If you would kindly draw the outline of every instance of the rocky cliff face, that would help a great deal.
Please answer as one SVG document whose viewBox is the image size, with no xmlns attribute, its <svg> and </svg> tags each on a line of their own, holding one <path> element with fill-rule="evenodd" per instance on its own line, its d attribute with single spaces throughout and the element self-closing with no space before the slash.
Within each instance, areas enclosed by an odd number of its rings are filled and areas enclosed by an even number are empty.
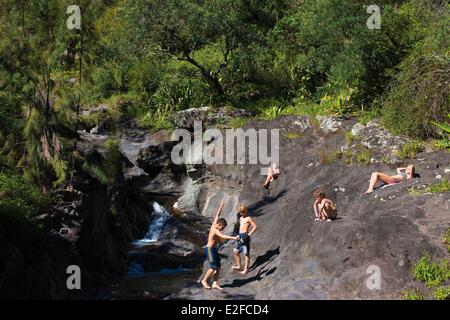
<svg viewBox="0 0 450 320">
<path fill-rule="evenodd" d="M 249 274 L 243 276 L 231 270 L 233 242 L 225 243 L 220 250 L 223 260 L 222 282 L 225 292 L 205 291 L 192 273 L 192 282 L 180 288 L 168 283 L 172 291 L 169 299 L 398 299 L 401 290 L 413 284 L 410 274 L 411 265 L 426 252 L 438 257 L 447 255 L 440 241 L 441 232 L 450 226 L 450 193 L 430 194 L 410 192 L 411 187 L 422 191 L 426 185 L 450 178 L 450 155 L 444 151 L 423 152 L 407 162 L 415 165 L 420 177 L 404 183 L 379 189 L 367 196 L 362 195 L 367 188 L 372 171 L 395 172 L 395 168 L 404 162 L 397 152 L 408 139 L 394 136 L 374 122 L 365 125 L 357 124 L 354 119 L 341 117 L 293 117 L 289 116 L 270 121 L 258 121 L 247 124 L 247 128 L 277 128 L 281 130 L 280 157 L 281 177 L 272 184 L 270 194 L 261 186 L 264 181 L 259 165 L 174 165 L 169 157 L 174 144 L 166 131 L 150 134 L 129 124 L 121 125 L 119 136 L 124 165 L 120 183 L 111 189 L 85 174 L 76 175 L 73 190 L 62 189 L 55 191 L 55 202 L 51 211 L 39 218 L 46 227 L 48 237 L 44 247 L 35 248 L 32 254 L 22 252 L 11 244 L 2 245 L 1 293 L 4 298 L 107 298 L 112 285 L 119 282 L 126 273 L 130 258 L 139 262 L 145 272 L 157 272 L 164 268 L 175 269 L 180 267 L 197 269 L 202 263 L 207 231 L 220 200 L 225 199 L 223 215 L 229 222 L 228 234 L 236 229 L 236 206 L 241 202 L 247 205 L 259 228 L 252 241 L 252 261 Z M 152 218 L 151 201 L 156 200 L 174 209 L 161 231 L 159 241 L 142 247 L 130 253 L 129 242 L 144 235 Z M 339 219 L 332 222 L 313 222 L 312 191 L 321 186 L 338 205 Z M 108 136 L 107 132 L 83 132 L 80 152 L 102 154 L 102 147 Z M 83 290 L 79 292 L 66 290 L 66 267 L 72 264 L 79 265 L 83 271 Z M 370 290 L 367 285 L 371 265 L 380 269 L 381 289 Z M 190 127 L 195 119 L 184 113 L 181 121 Z"/>
<path fill-rule="evenodd" d="M 74 190 L 58 189 L 53 192 L 51 205 L 48 212 L 39 217 L 39 223 L 43 225 L 44 239 L 26 249 L 17 247 L 12 243 L 2 243 L 2 257 L 3 267 L 1 271 L 2 299 L 47 299 L 100 298 L 109 291 L 109 285 L 117 283 L 126 271 L 128 264 L 127 250 L 128 242 L 145 233 L 151 213 L 146 202 L 132 193 L 124 186 L 108 192 L 106 186 L 86 175 L 75 176 Z M 66 272 L 70 265 L 80 266 L 81 272 L 81 290 L 67 290 L 66 281 L 69 276 Z"/>
<path fill-rule="evenodd" d="M 394 299 L 401 297 L 401 290 L 413 284 L 410 274 L 411 267 L 426 251 L 437 258 L 447 255 L 440 240 L 441 232 L 450 226 L 450 193 L 418 194 L 409 191 L 411 187 L 420 188 L 450 177 L 450 157 L 448 153 L 438 151 L 418 153 L 414 159 L 405 161 L 415 165 L 420 177 L 407 182 L 377 190 L 372 194 L 364 196 L 372 171 L 395 172 L 396 165 L 402 164 L 397 152 L 408 139 L 392 136 L 374 122 L 363 126 L 351 119 L 339 118 L 318 119 L 314 121 L 301 117 L 285 117 L 269 122 L 253 122 L 247 127 L 283 129 L 280 150 L 280 165 L 283 175 L 272 184 L 270 195 L 261 186 L 264 181 L 259 166 L 209 166 L 200 184 L 198 212 L 211 220 L 221 198 L 227 199 L 223 216 L 230 222 L 236 222 L 235 209 L 238 202 L 247 204 L 259 227 L 252 241 L 252 261 L 249 274 L 243 276 L 231 270 L 233 242 L 221 246 L 220 252 L 224 257 L 222 282 L 225 292 L 203 290 L 197 281 L 173 294 L 168 298 L 197 299 Z M 312 192 L 320 186 L 338 204 L 339 218 L 332 222 L 314 222 Z M 367 282 L 373 270 L 379 268 L 381 279 L 381 289 L 368 289 Z M 360 147 L 368 148 L 370 156 L 364 164 L 357 162 Z M 354 130 L 354 137 L 349 141 L 347 134 Z M 354 151 L 344 153 L 348 148 Z M 232 232 L 233 226 L 226 231 Z"/>
</svg>

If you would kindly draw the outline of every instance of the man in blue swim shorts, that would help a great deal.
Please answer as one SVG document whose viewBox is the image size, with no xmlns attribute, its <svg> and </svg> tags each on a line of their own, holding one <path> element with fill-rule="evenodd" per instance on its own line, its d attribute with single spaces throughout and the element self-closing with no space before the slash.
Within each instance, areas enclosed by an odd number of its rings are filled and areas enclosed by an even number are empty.
<svg viewBox="0 0 450 320">
<path fill-rule="evenodd" d="M 201 282 L 204 288 L 209 289 L 213 288 L 214 289 L 223 290 L 219 284 L 219 278 L 221 266 L 220 259 L 218 252 L 217 245 L 220 240 L 237 240 L 240 238 L 236 236 L 237 237 L 228 236 L 221 233 L 226 228 L 227 224 L 226 220 L 220 217 L 220 215 L 224 205 L 224 201 L 222 200 L 211 227 L 208 237 L 208 241 L 207 245 L 205 249 L 205 254 L 210 266 L 203 279 Z M 214 273 L 214 280 L 212 286 L 209 286 L 208 280 Z"/>
</svg>

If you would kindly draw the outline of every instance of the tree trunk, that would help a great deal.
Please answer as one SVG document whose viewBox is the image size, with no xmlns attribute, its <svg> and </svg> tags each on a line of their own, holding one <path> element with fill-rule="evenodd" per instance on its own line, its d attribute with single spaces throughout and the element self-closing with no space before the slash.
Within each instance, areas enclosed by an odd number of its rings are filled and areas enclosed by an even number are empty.
<svg viewBox="0 0 450 320">
<path fill-rule="evenodd" d="M 186 54 L 185 52 L 183 61 L 184 60 L 190 63 L 196 67 L 200 70 L 203 76 L 207 81 L 213 91 L 217 93 L 218 96 L 222 97 L 226 96 L 223 88 L 217 76 L 213 75 L 213 73 L 201 65 L 196 61 L 187 53 Z"/>
</svg>

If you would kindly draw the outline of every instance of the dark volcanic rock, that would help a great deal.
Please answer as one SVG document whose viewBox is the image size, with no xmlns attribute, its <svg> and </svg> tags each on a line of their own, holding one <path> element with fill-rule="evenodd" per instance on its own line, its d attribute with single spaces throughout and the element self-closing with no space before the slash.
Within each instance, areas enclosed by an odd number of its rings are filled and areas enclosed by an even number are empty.
<svg viewBox="0 0 450 320">
<path fill-rule="evenodd" d="M 159 272 L 164 269 L 176 269 L 181 267 L 189 269 L 192 269 L 198 266 L 203 260 L 203 250 L 198 248 L 193 250 L 188 250 L 184 247 L 178 246 L 171 242 L 165 242 L 161 243 L 153 243 L 134 250 L 130 252 L 130 259 L 139 264 L 145 272 Z"/>
<path fill-rule="evenodd" d="M 171 295 L 169 299 L 382 299 L 399 299 L 403 289 L 414 284 L 410 271 L 412 265 L 426 252 L 438 258 L 448 256 L 440 240 L 440 234 L 450 226 L 450 193 L 416 195 L 407 189 L 412 187 L 421 188 L 425 185 L 450 178 L 450 155 L 446 152 L 419 153 L 412 161 L 421 177 L 404 183 L 379 189 L 364 197 L 372 171 L 380 171 L 395 174 L 395 167 L 387 164 L 368 165 L 348 165 L 339 160 L 327 165 L 319 164 L 320 153 L 345 144 L 344 132 L 355 124 L 349 120 L 344 120 L 337 132 L 314 127 L 306 130 L 298 139 L 281 139 L 280 156 L 281 177 L 272 184 L 269 196 L 261 186 L 265 178 L 260 175 L 260 166 L 211 166 L 215 178 L 205 179 L 200 206 L 204 215 L 211 218 L 220 200 L 225 197 L 226 202 L 224 215 L 230 223 L 225 233 L 231 233 L 236 217 L 234 213 L 237 203 L 243 202 L 247 204 L 259 227 L 252 240 L 252 259 L 250 271 L 245 277 L 231 270 L 234 260 L 232 255 L 233 243 L 229 242 L 221 247 L 220 252 L 223 256 L 221 283 L 225 292 L 203 290 L 199 283 L 194 282 Z M 324 188 L 328 196 L 337 202 L 339 213 L 338 219 L 332 222 L 314 222 L 312 205 L 314 201 L 312 194 L 317 187 Z M 373 266 L 380 268 L 381 288 L 371 290 L 366 284 Z M 280 118 L 269 123 L 255 122 L 247 126 L 280 128 L 287 120 Z M 236 188 L 221 187 L 231 172 L 242 181 L 242 185 L 236 184 Z"/>
</svg>

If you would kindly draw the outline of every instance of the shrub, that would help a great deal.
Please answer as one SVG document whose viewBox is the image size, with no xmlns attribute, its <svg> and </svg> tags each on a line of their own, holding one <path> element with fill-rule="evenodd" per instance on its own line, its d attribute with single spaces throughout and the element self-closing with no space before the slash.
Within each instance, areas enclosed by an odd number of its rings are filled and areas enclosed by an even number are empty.
<svg viewBox="0 0 450 320">
<path fill-rule="evenodd" d="M 93 95 L 96 100 L 104 98 L 108 98 L 116 92 L 117 88 L 115 80 L 115 76 L 113 70 L 110 68 L 104 67 L 106 68 L 99 68 L 95 69 L 92 75 L 93 83 L 95 83 L 95 87 L 92 88 L 94 91 Z"/>
<path fill-rule="evenodd" d="M 448 261 L 433 262 L 429 255 L 424 255 L 412 268 L 412 274 L 414 278 L 423 282 L 427 284 L 428 287 L 435 287 L 439 285 L 450 278 L 450 266 Z"/>
<path fill-rule="evenodd" d="M 345 140 L 347 144 L 350 144 L 355 141 L 355 136 L 351 133 L 353 132 L 349 131 L 347 133 L 346 131 L 344 138 L 345 136 Z"/>
<path fill-rule="evenodd" d="M 362 124 L 366 125 L 372 120 L 381 117 L 381 110 L 379 107 L 375 107 L 371 109 L 370 110 L 361 112 L 359 116 L 358 117 L 358 121 Z"/>
<path fill-rule="evenodd" d="M 360 163 L 368 165 L 370 163 L 372 155 L 372 151 L 366 148 L 361 148 L 359 152 L 356 155 L 356 161 Z"/>
<path fill-rule="evenodd" d="M 424 150 L 423 144 L 417 141 L 406 142 L 402 147 L 401 150 L 398 151 L 396 155 L 401 159 L 413 159 L 416 154 Z"/>
<path fill-rule="evenodd" d="M 443 137 L 443 138 L 435 142 L 434 147 L 435 145 L 435 148 L 443 150 L 450 150 L 450 139 L 447 137 Z"/>
<path fill-rule="evenodd" d="M 46 206 L 47 202 L 47 198 L 34 186 L 25 183 L 21 177 L 1 172 L 0 175 L 0 239 L 4 238 L 21 246 L 29 246 L 34 245 L 41 235 L 41 228 L 35 220 L 36 216 L 41 213 Z"/>
<path fill-rule="evenodd" d="M 448 286 L 441 286 L 443 287 L 439 287 L 434 290 L 433 295 L 436 300 L 450 300 L 450 287 Z"/>
<path fill-rule="evenodd" d="M 428 38 L 406 59 L 400 65 L 400 71 L 382 99 L 383 124 L 396 134 L 403 133 L 415 138 L 437 137 L 439 133 L 433 122 L 441 122 L 450 111 L 449 97 L 450 91 L 448 84 L 450 80 L 450 57 L 444 51 L 449 49 L 445 34 L 448 33 L 449 22 L 448 15 L 443 14 L 442 22 L 437 24 Z"/>
<path fill-rule="evenodd" d="M 442 138 L 436 142 L 435 146 L 439 149 L 443 149 L 447 150 L 450 149 L 450 124 L 446 123 L 443 123 L 433 122 L 438 128 L 442 130 Z M 450 114 L 448 114 L 448 118 L 450 121 Z"/>
<path fill-rule="evenodd" d="M 450 253 L 450 228 L 448 228 L 446 232 L 445 232 L 441 235 L 441 239 L 443 243 L 446 247 L 448 252 Z"/>
<path fill-rule="evenodd" d="M 424 190 L 429 193 L 433 193 L 450 192 L 450 181 L 448 180 L 443 180 L 437 183 L 431 184 Z"/>
<path fill-rule="evenodd" d="M 446 123 L 444 123 L 432 122 L 445 133 L 450 134 L 450 124 Z M 447 116 L 450 121 L 450 112 Z"/>
<path fill-rule="evenodd" d="M 356 89 L 347 87 L 340 91 L 332 95 L 328 95 L 327 93 L 320 99 L 321 101 L 320 105 L 327 109 L 330 113 L 338 115 L 346 114 L 351 112 L 354 108 L 352 101 L 352 97 Z"/>
<path fill-rule="evenodd" d="M 405 300 L 423 300 L 424 298 L 422 293 L 421 293 L 416 289 L 407 289 L 402 292 L 404 301 Z"/>
<path fill-rule="evenodd" d="M 244 127 L 250 120 L 251 122 L 251 118 L 240 117 L 236 117 L 234 118 L 233 118 L 229 121 L 228 126 L 233 129 L 236 129 Z"/>
<path fill-rule="evenodd" d="M 46 197 L 36 188 L 30 184 L 26 184 L 20 176 L 9 175 L 5 173 L 0 173 L 0 206 L 5 207 L 14 207 L 18 213 L 30 218 L 34 217 L 46 205 L 47 201 Z"/>
<path fill-rule="evenodd" d="M 106 154 L 105 159 L 103 163 L 104 170 L 107 176 L 108 182 L 112 184 L 116 182 L 121 172 L 122 167 L 121 158 L 122 160 L 122 155 L 120 151 L 120 145 L 118 139 L 111 138 L 105 142 Z"/>
<path fill-rule="evenodd" d="M 163 105 L 165 106 L 160 106 L 148 112 L 141 120 L 142 123 L 152 130 L 171 129 L 174 127 L 170 119 L 173 113 L 173 108 L 168 105 Z"/>
<path fill-rule="evenodd" d="M 276 118 L 282 115 L 283 113 L 283 107 L 281 106 L 273 106 L 269 108 L 264 110 L 263 113 L 263 118 L 267 120 L 271 120 Z"/>
<path fill-rule="evenodd" d="M 305 101 L 300 99 L 294 99 L 291 105 L 288 106 L 283 109 L 282 114 L 285 115 L 310 116 L 323 115 L 329 114 L 329 111 L 326 106 L 309 101 Z"/>
</svg>

